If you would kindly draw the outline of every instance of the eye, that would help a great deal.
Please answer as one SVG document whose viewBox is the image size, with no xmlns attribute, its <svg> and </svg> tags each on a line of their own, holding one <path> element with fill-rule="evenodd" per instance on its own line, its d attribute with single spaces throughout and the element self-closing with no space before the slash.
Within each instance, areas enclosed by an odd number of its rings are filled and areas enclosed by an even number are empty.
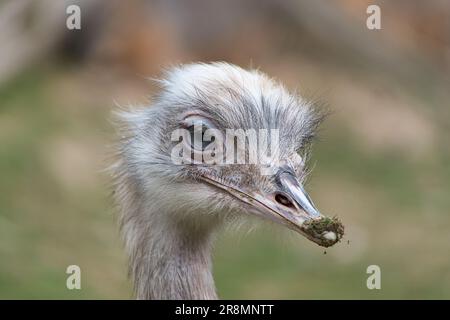
<svg viewBox="0 0 450 320">
<path fill-rule="evenodd" d="M 204 137 L 205 133 L 205 131 L 209 128 L 202 124 L 195 124 L 197 125 L 192 125 L 187 128 L 189 132 L 190 138 L 190 147 L 198 151 L 204 151 L 209 144 L 213 141 L 214 141 L 214 137 L 212 137 L 211 141 L 206 141 Z"/>
<path fill-rule="evenodd" d="M 186 117 L 181 123 L 181 126 L 185 128 L 189 133 L 188 139 L 190 144 L 189 147 L 196 151 L 204 151 L 206 147 L 214 141 L 214 136 L 209 139 L 205 139 L 205 133 L 208 129 L 213 127 L 210 121 L 203 117 L 196 115 Z"/>
</svg>

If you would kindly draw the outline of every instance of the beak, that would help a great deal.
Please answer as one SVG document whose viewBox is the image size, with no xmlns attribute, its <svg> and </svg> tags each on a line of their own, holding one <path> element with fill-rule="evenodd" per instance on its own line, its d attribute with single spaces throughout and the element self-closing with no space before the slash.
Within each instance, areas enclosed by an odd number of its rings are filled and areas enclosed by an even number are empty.
<svg viewBox="0 0 450 320">
<path fill-rule="evenodd" d="M 296 177 L 293 169 L 288 166 L 281 166 L 275 175 L 276 191 L 271 193 L 265 193 L 261 191 L 255 191 L 245 190 L 235 187 L 225 185 L 209 177 L 203 176 L 202 180 L 223 190 L 240 200 L 247 203 L 249 212 L 261 217 L 272 220 L 286 226 L 302 235 L 321 246 L 329 247 L 340 241 L 343 235 L 343 225 L 335 218 L 331 219 L 322 215 L 317 209 L 302 185 Z"/>
<path fill-rule="evenodd" d="M 277 180 L 280 188 L 286 195 L 292 199 L 291 201 L 298 210 L 298 211 L 303 213 L 305 220 L 312 219 L 318 219 L 322 217 L 321 213 L 318 211 L 307 192 L 291 170 L 287 170 L 283 168 L 278 171 Z"/>
</svg>

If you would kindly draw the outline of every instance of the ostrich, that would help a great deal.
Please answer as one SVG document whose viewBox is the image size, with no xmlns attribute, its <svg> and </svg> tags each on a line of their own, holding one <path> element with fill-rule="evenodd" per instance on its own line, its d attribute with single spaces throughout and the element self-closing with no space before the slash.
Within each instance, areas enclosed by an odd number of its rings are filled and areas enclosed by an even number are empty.
<svg viewBox="0 0 450 320">
<path fill-rule="evenodd" d="M 306 174 L 305 161 L 309 144 L 322 117 L 309 102 L 290 94 L 283 86 L 256 70 L 249 71 L 224 62 L 206 64 L 202 63 L 179 66 L 167 71 L 163 80 L 157 80 L 162 88 L 149 107 L 118 112 L 120 140 L 117 149 L 117 159 L 112 168 L 115 185 L 115 196 L 120 208 L 120 226 L 129 260 L 129 269 L 137 299 L 217 299 L 211 268 L 211 254 L 214 238 L 221 226 L 248 214 L 272 220 L 298 232 L 322 246 L 329 246 L 339 241 L 343 233 L 340 223 L 324 218 L 316 208 L 302 186 Z M 223 133 L 226 129 L 278 129 L 277 159 L 271 158 L 264 164 L 231 164 L 173 163 L 173 147 L 184 140 L 193 148 L 204 150 L 208 143 L 193 144 L 188 138 L 172 141 L 172 132 L 182 128 L 193 134 L 199 124 L 203 131 L 211 127 Z M 268 167 L 273 174 L 263 173 Z"/>
</svg>

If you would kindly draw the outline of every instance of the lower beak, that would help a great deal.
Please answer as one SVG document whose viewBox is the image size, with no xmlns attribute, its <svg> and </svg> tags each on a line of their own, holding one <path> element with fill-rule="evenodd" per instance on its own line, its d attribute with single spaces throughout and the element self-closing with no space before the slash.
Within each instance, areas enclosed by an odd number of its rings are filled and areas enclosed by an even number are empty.
<svg viewBox="0 0 450 320">
<path fill-rule="evenodd" d="M 328 247 L 333 245 L 338 242 L 342 238 L 344 231 L 343 225 L 335 218 L 329 218 L 322 215 L 315 206 L 307 193 L 292 171 L 281 167 L 275 178 L 277 185 L 277 191 L 270 193 L 266 193 L 258 191 L 249 191 L 225 185 L 207 177 L 201 178 L 206 182 L 226 191 L 236 198 L 248 204 L 249 212 L 284 225 L 297 232 L 321 246 Z"/>
</svg>

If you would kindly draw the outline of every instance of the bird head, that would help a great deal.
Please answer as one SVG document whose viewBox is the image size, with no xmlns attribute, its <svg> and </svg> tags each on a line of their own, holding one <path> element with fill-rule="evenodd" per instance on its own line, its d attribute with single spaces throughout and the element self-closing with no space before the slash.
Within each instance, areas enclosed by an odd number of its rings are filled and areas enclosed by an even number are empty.
<svg viewBox="0 0 450 320">
<path fill-rule="evenodd" d="M 318 210 L 303 186 L 307 173 L 308 147 L 323 116 L 311 104 L 299 96 L 290 93 L 280 84 L 256 70 L 248 71 L 236 66 L 224 63 L 186 65 L 169 70 L 164 78 L 158 81 L 162 89 L 153 101 L 152 106 L 135 111 L 122 112 L 121 116 L 127 123 L 121 146 L 128 172 L 132 174 L 135 182 L 149 199 L 149 205 L 155 206 L 182 221 L 192 221 L 193 216 L 205 221 L 217 220 L 229 215 L 236 216 L 246 213 L 274 221 L 298 232 L 319 245 L 329 246 L 339 241 L 343 233 L 342 225 L 338 221 L 326 218 Z"/>
</svg>

